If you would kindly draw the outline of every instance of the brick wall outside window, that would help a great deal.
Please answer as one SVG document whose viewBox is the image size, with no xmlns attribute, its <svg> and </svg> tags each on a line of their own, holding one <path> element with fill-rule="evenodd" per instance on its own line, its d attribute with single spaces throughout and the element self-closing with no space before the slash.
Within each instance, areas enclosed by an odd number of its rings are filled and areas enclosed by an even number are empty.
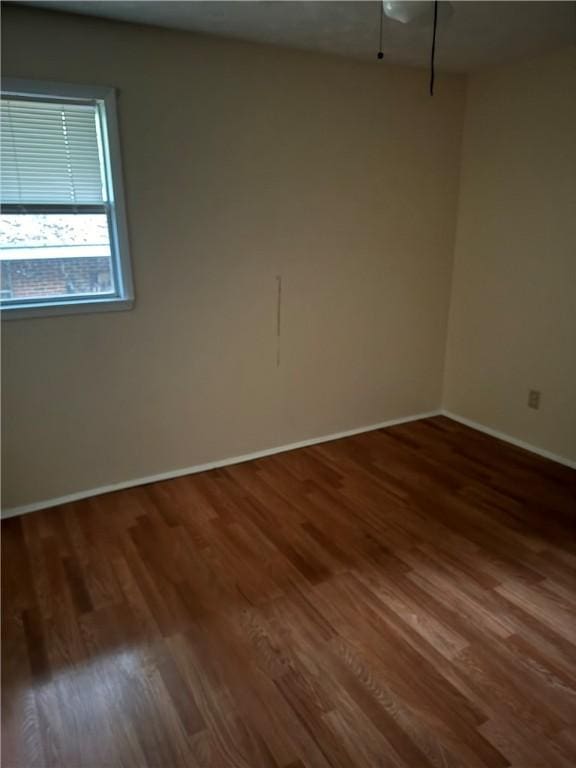
<svg viewBox="0 0 576 768">
<path fill-rule="evenodd" d="M 2 298 L 26 298 L 75 295 L 90 293 L 111 293 L 114 289 L 109 257 L 79 257 L 81 258 L 41 259 L 2 261 L 1 270 Z"/>
</svg>

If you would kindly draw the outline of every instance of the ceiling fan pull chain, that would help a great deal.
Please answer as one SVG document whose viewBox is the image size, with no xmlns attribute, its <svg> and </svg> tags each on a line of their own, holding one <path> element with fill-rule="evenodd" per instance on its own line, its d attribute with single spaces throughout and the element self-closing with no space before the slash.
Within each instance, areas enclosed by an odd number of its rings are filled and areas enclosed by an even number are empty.
<svg viewBox="0 0 576 768">
<path fill-rule="evenodd" d="M 379 49 L 377 55 L 377 60 L 382 60 L 384 56 L 383 49 L 383 22 L 384 8 L 384 4 L 383 0 L 381 0 L 380 4 L 380 11 L 379 34 Z"/>
<path fill-rule="evenodd" d="M 432 43 L 430 67 L 430 95 L 433 96 L 434 94 L 435 66 L 436 33 L 437 29 L 438 0 L 434 0 L 434 15 L 433 24 Z"/>
</svg>

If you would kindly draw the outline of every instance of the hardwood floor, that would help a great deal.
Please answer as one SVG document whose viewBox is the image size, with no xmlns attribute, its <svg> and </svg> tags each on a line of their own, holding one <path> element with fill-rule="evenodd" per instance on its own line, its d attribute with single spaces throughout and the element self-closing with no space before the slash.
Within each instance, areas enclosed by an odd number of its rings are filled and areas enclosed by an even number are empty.
<svg viewBox="0 0 576 768">
<path fill-rule="evenodd" d="M 435 417 L 219 470 L 110 494 L 3 522 L 3 768 L 125 766 L 243 768 L 465 767 L 572 768 L 576 763 L 576 473 L 443 418 Z"/>
</svg>

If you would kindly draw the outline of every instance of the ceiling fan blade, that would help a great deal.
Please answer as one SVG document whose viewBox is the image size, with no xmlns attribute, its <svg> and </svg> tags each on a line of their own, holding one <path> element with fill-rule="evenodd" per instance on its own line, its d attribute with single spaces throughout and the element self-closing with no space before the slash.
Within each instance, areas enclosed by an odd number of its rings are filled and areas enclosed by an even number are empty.
<svg viewBox="0 0 576 768">
<path fill-rule="evenodd" d="M 382 0 L 383 4 L 384 14 L 391 20 L 404 24 L 409 24 L 413 26 L 424 26 L 432 23 L 433 17 L 433 10 L 434 4 L 433 0 Z M 454 8 L 452 4 L 449 0 L 440 0 L 438 8 L 439 21 L 444 21 L 450 18 L 454 12 Z"/>
</svg>

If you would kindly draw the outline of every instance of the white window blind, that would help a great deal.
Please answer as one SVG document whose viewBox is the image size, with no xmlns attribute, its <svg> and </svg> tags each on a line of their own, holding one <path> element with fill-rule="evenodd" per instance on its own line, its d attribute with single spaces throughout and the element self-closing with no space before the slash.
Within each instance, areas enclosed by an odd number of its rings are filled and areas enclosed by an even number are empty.
<svg viewBox="0 0 576 768">
<path fill-rule="evenodd" d="M 100 139 L 98 106 L 93 104 L 10 98 L 3 98 L 1 116 L 1 172 L 0 187 L 2 204 L 25 206 L 30 205 L 103 205 L 106 201 L 101 144 Z"/>
</svg>

